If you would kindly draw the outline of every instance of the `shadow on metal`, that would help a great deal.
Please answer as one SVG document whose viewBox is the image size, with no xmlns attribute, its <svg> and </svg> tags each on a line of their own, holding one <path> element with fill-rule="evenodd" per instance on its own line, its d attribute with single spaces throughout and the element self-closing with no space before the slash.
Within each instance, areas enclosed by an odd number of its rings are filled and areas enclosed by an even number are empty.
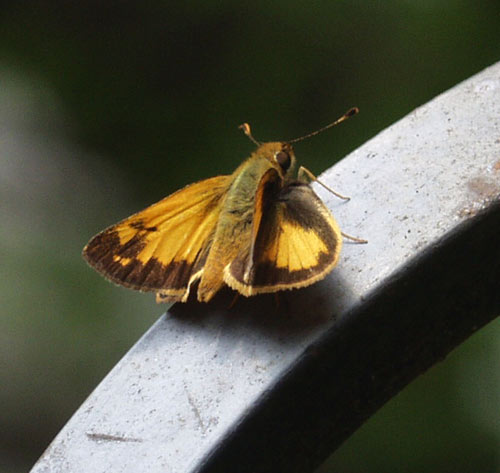
<svg viewBox="0 0 500 473">
<path fill-rule="evenodd" d="M 329 329 L 304 352 L 291 369 L 276 384 L 273 390 L 266 392 L 205 459 L 196 471 L 201 473 L 229 471 L 248 472 L 290 471 L 295 472 L 312 471 L 371 415 L 417 376 L 439 361 L 474 332 L 500 314 L 500 246 L 497 242 L 500 226 L 500 201 L 486 211 L 461 226 L 452 234 L 438 242 L 380 286 L 343 319 Z"/>
</svg>

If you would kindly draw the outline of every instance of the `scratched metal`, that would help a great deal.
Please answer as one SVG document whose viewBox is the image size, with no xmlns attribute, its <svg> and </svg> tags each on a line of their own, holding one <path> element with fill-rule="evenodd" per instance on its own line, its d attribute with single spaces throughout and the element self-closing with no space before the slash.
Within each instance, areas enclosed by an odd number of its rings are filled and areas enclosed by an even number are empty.
<svg viewBox="0 0 500 473">
<path fill-rule="evenodd" d="M 338 191 L 350 195 L 352 201 L 342 202 L 317 187 L 318 193 L 332 210 L 345 232 L 367 238 L 368 245 L 345 244 L 338 268 L 323 282 L 305 290 L 290 292 L 281 297 L 277 309 L 273 296 L 239 300 L 235 308 L 227 311 L 230 294 L 223 294 L 209 306 L 192 303 L 175 306 L 148 331 L 116 366 L 90 396 L 54 440 L 32 471 L 37 473 L 66 471 L 76 473 L 145 471 L 149 473 L 194 471 L 227 431 L 234 428 L 245 413 L 254 408 L 259 398 L 287 373 L 304 350 L 353 306 L 430 245 L 492 202 L 500 193 L 500 67 L 498 63 L 417 109 L 369 141 L 325 173 L 321 178 Z"/>
</svg>

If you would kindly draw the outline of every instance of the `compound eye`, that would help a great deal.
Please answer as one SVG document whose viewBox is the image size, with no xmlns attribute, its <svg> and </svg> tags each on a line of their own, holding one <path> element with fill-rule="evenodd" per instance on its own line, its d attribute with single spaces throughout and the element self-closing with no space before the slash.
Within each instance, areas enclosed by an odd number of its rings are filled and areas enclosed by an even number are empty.
<svg viewBox="0 0 500 473">
<path fill-rule="evenodd" d="M 275 159 L 276 161 L 285 172 L 287 171 L 291 164 L 291 159 L 290 154 L 284 151 L 280 151 L 275 155 Z"/>
</svg>

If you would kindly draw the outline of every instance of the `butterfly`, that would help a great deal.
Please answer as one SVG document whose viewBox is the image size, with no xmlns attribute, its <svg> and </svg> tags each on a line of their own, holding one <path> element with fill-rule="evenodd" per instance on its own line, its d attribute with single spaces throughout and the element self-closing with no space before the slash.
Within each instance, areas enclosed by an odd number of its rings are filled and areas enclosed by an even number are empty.
<svg viewBox="0 0 500 473">
<path fill-rule="evenodd" d="M 303 137 L 286 142 L 259 143 L 252 137 L 248 124 L 241 125 L 245 132 L 259 147 L 230 175 L 217 176 L 189 185 L 145 209 L 106 229 L 91 239 L 82 252 L 88 263 L 110 280 L 128 288 L 156 293 L 157 302 L 186 302 L 193 287 L 197 283 L 196 295 L 199 302 L 209 302 L 219 290 L 226 285 L 245 297 L 307 286 L 324 278 L 337 264 L 342 245 L 342 234 L 361 243 L 366 241 L 343 234 L 329 210 L 311 188 L 310 183 L 317 178 L 302 166 L 296 173 L 296 161 L 292 143 L 318 133 L 357 113 L 358 109 L 352 109 L 339 119 L 317 131 Z M 328 188 L 334 195 L 344 197 Z"/>
</svg>

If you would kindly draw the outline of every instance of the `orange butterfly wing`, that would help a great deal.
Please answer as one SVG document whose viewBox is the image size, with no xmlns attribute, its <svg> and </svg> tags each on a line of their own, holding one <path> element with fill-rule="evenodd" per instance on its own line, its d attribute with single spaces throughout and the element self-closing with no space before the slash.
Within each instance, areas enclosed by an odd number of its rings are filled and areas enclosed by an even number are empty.
<svg viewBox="0 0 500 473">
<path fill-rule="evenodd" d="M 271 196 L 273 190 L 266 194 L 265 187 L 261 194 L 261 198 L 256 200 L 259 227 L 251 251 L 244 251 L 229 265 L 225 268 L 224 277 L 225 283 L 245 296 L 307 286 L 324 278 L 337 264 L 342 244 L 341 232 L 336 222 L 328 209 L 307 183 L 293 182 Z M 272 183 L 272 179 L 263 180 L 263 186 Z"/>
<path fill-rule="evenodd" d="M 218 176 L 188 186 L 96 235 L 83 250 L 83 255 L 89 264 L 113 282 L 137 290 L 157 292 L 157 301 L 185 301 L 189 294 L 190 285 L 202 276 L 204 262 L 211 245 L 221 208 L 221 203 L 231 181 L 231 176 Z"/>
</svg>

